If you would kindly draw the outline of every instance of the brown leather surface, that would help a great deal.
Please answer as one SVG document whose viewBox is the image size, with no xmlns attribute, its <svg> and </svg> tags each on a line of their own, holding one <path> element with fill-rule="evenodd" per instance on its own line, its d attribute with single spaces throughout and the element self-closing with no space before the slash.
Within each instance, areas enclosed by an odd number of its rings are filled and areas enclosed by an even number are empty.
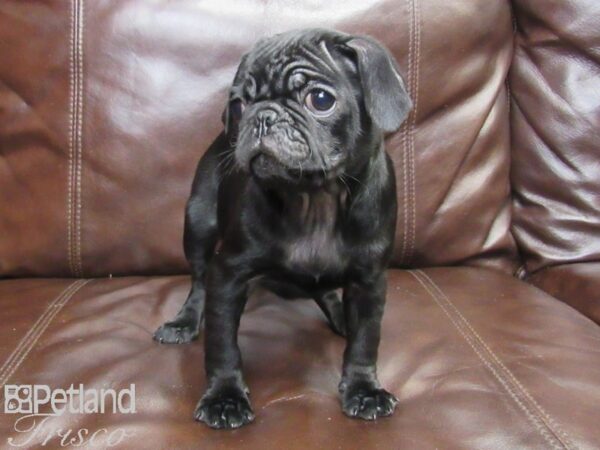
<svg viewBox="0 0 600 450">
<path fill-rule="evenodd" d="M 66 212 L 68 168 L 66 163 L 69 151 L 69 2 L 37 2 L 1 1 L 0 6 L 0 275 L 35 274 L 69 274 L 66 256 L 67 242 L 67 216 Z"/>
<path fill-rule="evenodd" d="M 512 183 L 514 195 L 514 233 L 525 261 L 527 272 L 532 273 L 544 268 L 556 265 L 600 261 L 600 92 L 598 85 L 600 68 L 600 3 L 594 0 L 518 0 L 514 2 L 517 27 L 516 51 L 510 74 L 512 101 L 511 127 L 513 152 L 512 165 Z M 577 295 L 568 301 L 578 302 Z"/>
<path fill-rule="evenodd" d="M 36 323 L 40 317 L 45 317 L 50 313 L 57 299 L 60 300 L 61 295 L 67 287 L 75 282 L 71 280 L 45 279 L 34 279 L 32 280 L 3 280 L 0 284 L 0 295 L 2 307 L 2 318 L 0 322 L 0 360 L 2 364 L 9 359 L 9 356 L 17 346 L 18 342 L 23 338 Z M 0 381 L 5 377 L 3 372 L 6 367 L 2 366 Z M 20 353 L 14 357 L 21 357 Z"/>
<path fill-rule="evenodd" d="M 515 245 L 509 232 L 510 216 L 508 172 L 510 142 L 505 78 L 511 61 L 513 43 L 509 3 L 483 0 L 449 0 L 440 8 L 438 0 L 339 0 L 317 3 L 313 1 L 193 1 L 149 2 L 134 0 L 52 2 L 9 0 L 0 2 L 0 106 L 0 187 L 0 275 L 89 276 L 119 274 L 187 272 L 181 245 L 183 210 L 196 162 L 219 130 L 226 90 L 241 55 L 261 36 L 297 27 L 323 26 L 373 35 L 389 47 L 401 65 L 416 106 L 405 127 L 388 139 L 388 148 L 396 164 L 400 205 L 394 265 L 479 264 L 511 272 L 515 267 Z"/>
<path fill-rule="evenodd" d="M 204 388 L 202 342 L 181 346 L 161 346 L 150 339 L 154 328 L 176 311 L 189 289 L 188 277 L 97 279 L 79 287 L 31 347 L 30 352 L 7 381 L 20 384 L 33 383 L 66 388 L 72 383 L 93 387 L 124 388 L 135 382 L 137 414 L 68 415 L 48 420 L 47 429 L 64 428 L 115 431 L 118 427 L 136 434 L 116 448 L 156 449 L 231 448 L 266 449 L 345 448 L 520 448 L 597 448 L 600 436 L 596 421 L 600 413 L 600 354 L 598 350 L 600 328 L 568 306 L 537 289 L 495 271 L 470 268 L 442 268 L 416 272 L 390 271 L 387 309 L 384 319 L 379 369 L 381 382 L 399 397 L 400 403 L 395 416 L 372 423 L 351 420 L 341 414 L 337 396 L 343 341 L 329 330 L 313 302 L 279 300 L 264 293 L 252 298 L 242 319 L 240 342 L 257 420 L 251 426 L 231 432 L 213 431 L 192 421 L 191 413 Z M 42 281 L 0 281 L 0 303 L 10 305 L 22 301 L 11 292 L 43 290 Z M 0 437 L 24 439 L 11 428 L 18 415 L 1 414 Z M 13 324 L 30 323 L 40 312 L 20 307 L 18 315 L 5 318 Z M 56 448 L 55 437 L 46 448 Z M 24 317 L 22 311 L 29 311 L 32 317 Z M 50 297 L 57 292 L 45 289 Z"/>
<path fill-rule="evenodd" d="M 80 383 L 93 388 L 136 386 L 137 414 L 67 415 L 48 419 L 46 430 L 124 430 L 132 434 L 118 448 L 247 448 L 251 449 L 362 448 L 555 448 L 598 448 L 600 405 L 600 328 L 573 308 L 508 275 L 518 266 L 514 236 L 525 261 L 524 278 L 599 322 L 600 200 L 598 88 L 600 6 L 596 0 L 514 0 L 515 45 L 510 3 L 473 0 L 390 0 L 274 1 L 242 0 L 149 2 L 137 0 L 0 1 L 0 276 L 75 276 L 71 279 L 0 280 L 0 384 L 42 384 L 57 388 Z M 189 289 L 188 276 L 81 279 L 108 274 L 167 274 L 187 272 L 181 245 L 183 210 L 195 164 L 218 130 L 226 91 L 240 56 L 262 35 L 305 26 L 326 26 L 375 36 L 389 47 L 401 66 L 416 107 L 403 129 L 388 137 L 388 148 L 396 165 L 399 205 L 395 266 L 478 265 L 496 268 L 436 268 L 419 272 L 391 271 L 380 355 L 380 379 L 401 401 L 394 417 L 374 423 L 354 421 L 341 414 L 337 393 L 344 340 L 330 332 L 314 303 L 281 301 L 266 293 L 254 295 L 241 322 L 240 342 L 257 420 L 250 427 L 231 432 L 216 432 L 192 421 L 192 411 L 204 388 L 202 343 L 164 347 L 151 340 L 154 329 L 177 311 Z M 18 415 L 0 413 L 0 447 L 25 438 L 13 428 Z M 58 448 L 59 440 L 52 436 L 44 448 Z M 515 219 L 511 233 L 511 186 Z"/>
<path fill-rule="evenodd" d="M 564 301 L 600 325 L 600 263 L 585 262 L 587 263 L 571 264 L 549 267 L 536 272 L 526 280 L 557 298 Z"/>
</svg>

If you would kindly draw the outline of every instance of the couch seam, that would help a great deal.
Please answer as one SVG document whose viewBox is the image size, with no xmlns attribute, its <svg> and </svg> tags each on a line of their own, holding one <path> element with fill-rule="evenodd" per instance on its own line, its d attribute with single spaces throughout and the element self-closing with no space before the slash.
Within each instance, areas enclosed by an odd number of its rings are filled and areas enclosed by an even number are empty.
<svg viewBox="0 0 600 450">
<path fill-rule="evenodd" d="M 413 91 L 414 103 L 411 120 L 410 133 L 409 170 L 410 174 L 409 183 L 409 194 L 411 199 L 410 204 L 411 209 L 409 246 L 407 250 L 406 263 L 408 264 L 412 259 L 416 242 L 416 191 L 415 180 L 416 176 L 415 161 L 415 140 L 414 136 L 418 111 L 419 93 L 420 81 L 419 72 L 421 53 L 420 49 L 421 43 L 421 27 L 420 4 L 420 0 L 415 0 L 414 3 L 413 13 L 415 25 L 415 38 L 416 58 L 413 70 Z"/>
<path fill-rule="evenodd" d="M 402 130 L 402 245 L 400 249 L 400 263 L 404 264 L 406 260 L 406 252 L 408 248 L 408 237 L 409 233 L 408 228 L 409 217 L 408 206 L 409 201 L 408 172 L 410 144 L 410 129 L 411 123 L 410 119 L 404 122 Z M 413 21 L 415 5 L 414 0 L 406 0 L 406 5 L 409 11 L 408 30 L 408 74 L 407 87 L 409 94 L 412 94 L 413 80 L 413 67 L 415 62 L 414 19 Z"/>
<path fill-rule="evenodd" d="M 435 302 L 443 311 L 466 341 L 488 369 L 506 390 L 510 396 L 521 409 L 540 434 L 553 448 L 576 449 L 575 445 L 571 442 L 569 437 L 535 400 L 524 387 L 485 342 L 464 316 L 430 277 L 421 270 L 409 272 L 422 286 L 429 294 Z M 455 318 L 444 304 L 445 303 L 455 311 Z M 524 400 L 528 401 L 530 405 L 525 404 Z M 492 359 L 486 358 L 485 353 Z M 440 295 L 436 295 L 435 290 Z"/>
<path fill-rule="evenodd" d="M 402 230 L 402 243 L 400 251 L 400 263 L 404 264 L 405 260 L 406 250 L 408 246 L 408 210 L 407 206 L 408 192 L 408 177 L 407 173 L 409 144 L 409 137 L 410 121 L 408 120 L 403 124 L 402 135 L 402 196 L 403 200 L 402 205 L 403 215 L 402 219 L 403 223 Z M 408 24 L 409 25 L 408 46 L 408 78 L 407 82 L 409 93 L 412 89 L 413 55 L 414 34 L 413 27 L 413 18 L 414 0 L 406 0 L 406 4 L 410 12 Z"/>
<path fill-rule="evenodd" d="M 80 0 L 78 27 L 78 63 L 79 81 L 78 112 L 79 119 L 77 132 L 78 150 L 77 190 L 77 212 L 76 219 L 77 241 L 77 277 L 83 276 L 82 260 L 81 237 L 81 219 L 83 206 L 82 195 L 82 171 L 83 149 L 82 137 L 83 117 L 83 85 L 84 81 L 83 72 L 83 63 L 84 53 L 83 48 L 84 24 L 84 0 Z"/>
<path fill-rule="evenodd" d="M 62 290 L 58 296 L 54 298 L 39 317 L 33 325 L 29 329 L 26 334 L 17 345 L 11 354 L 0 368 L 0 381 L 4 379 L 4 374 L 7 370 L 7 366 L 11 360 L 15 358 L 14 354 L 15 355 L 25 343 L 32 335 L 44 318 L 49 313 L 51 309 L 74 285 L 76 281 L 70 283 L 66 288 Z"/>
<path fill-rule="evenodd" d="M 410 11 L 409 18 L 409 33 L 408 74 L 407 87 L 413 101 L 413 108 L 402 129 L 402 189 L 403 231 L 400 258 L 401 264 L 407 264 L 411 261 L 416 242 L 416 182 L 414 130 L 418 108 L 419 73 L 421 33 L 420 6 L 419 0 L 407 0 L 407 5 Z"/>
<path fill-rule="evenodd" d="M 74 260 L 73 237 L 73 175 L 74 169 L 73 165 L 74 143 L 74 132 L 75 126 L 74 121 L 76 94 L 75 85 L 79 82 L 75 79 L 77 75 L 74 69 L 75 59 L 74 55 L 75 43 L 75 20 L 76 14 L 75 9 L 75 0 L 71 1 L 71 9 L 70 20 L 71 30 L 69 42 L 70 49 L 69 56 L 69 127 L 68 150 L 67 211 L 67 239 L 68 263 L 71 276 L 75 276 Z"/>
<path fill-rule="evenodd" d="M 68 285 L 47 307 L 21 340 L 9 356 L 0 369 L 0 386 L 3 386 L 20 366 L 33 348 L 54 318 L 78 291 L 91 280 L 77 280 Z"/>
<path fill-rule="evenodd" d="M 521 390 L 523 394 L 531 403 L 541 416 L 545 419 L 544 421 L 548 427 L 558 438 L 562 437 L 564 442 L 560 441 L 566 448 L 574 448 L 569 436 L 551 416 L 542 407 L 522 384 L 506 366 L 502 361 L 492 350 L 470 323 L 447 296 L 443 292 L 431 278 L 425 273 L 421 272 L 425 277 L 450 305 L 460 317 L 498 365 L 502 368 L 515 385 Z"/>
<path fill-rule="evenodd" d="M 82 138 L 83 110 L 83 60 L 84 0 L 71 0 L 71 20 L 69 71 L 69 131 L 68 154 L 67 227 L 68 264 L 71 276 L 81 277 L 83 272 L 82 267 L 81 234 L 82 188 L 82 155 L 83 151 Z"/>
</svg>

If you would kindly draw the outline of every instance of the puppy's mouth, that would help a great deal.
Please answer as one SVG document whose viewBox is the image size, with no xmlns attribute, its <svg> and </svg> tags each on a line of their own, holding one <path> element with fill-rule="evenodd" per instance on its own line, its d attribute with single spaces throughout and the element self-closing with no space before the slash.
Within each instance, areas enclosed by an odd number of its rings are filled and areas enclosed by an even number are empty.
<svg viewBox="0 0 600 450">
<path fill-rule="evenodd" d="M 309 143 L 310 139 L 306 137 L 299 131 L 286 125 L 283 121 L 271 125 L 267 134 L 254 133 L 255 129 L 250 127 L 242 129 L 236 151 L 236 157 L 240 166 L 245 168 L 259 183 L 273 186 L 311 188 L 320 187 L 334 179 L 339 175 L 342 161 L 339 153 L 335 155 L 326 155 Z"/>
<path fill-rule="evenodd" d="M 269 152 L 260 152 L 250 160 L 250 173 L 259 180 L 264 182 L 283 183 L 287 185 L 295 185 L 301 187 L 319 187 L 337 178 L 340 172 L 339 165 L 327 169 L 310 164 L 299 162 L 295 164 L 288 162 L 284 163 L 278 158 Z"/>
</svg>

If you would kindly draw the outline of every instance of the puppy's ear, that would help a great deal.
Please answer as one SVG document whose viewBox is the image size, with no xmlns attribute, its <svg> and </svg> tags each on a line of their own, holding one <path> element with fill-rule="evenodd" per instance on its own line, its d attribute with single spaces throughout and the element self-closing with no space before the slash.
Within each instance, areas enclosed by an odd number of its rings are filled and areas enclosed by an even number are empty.
<svg viewBox="0 0 600 450">
<path fill-rule="evenodd" d="M 228 101 L 222 113 L 221 118 L 222 124 L 223 122 L 225 134 L 229 133 L 229 103 Z"/>
<path fill-rule="evenodd" d="M 371 37 L 352 37 L 345 45 L 355 53 L 358 70 L 361 81 L 367 111 L 376 125 L 385 132 L 396 131 L 407 117 L 412 107 L 412 102 L 408 94 L 401 76 L 392 56 L 384 47 Z"/>
<path fill-rule="evenodd" d="M 247 53 L 242 56 L 239 64 L 232 84 L 232 88 L 237 85 L 241 83 L 245 75 L 247 69 L 248 53 Z M 221 120 L 224 126 L 225 134 L 228 134 L 232 127 L 232 119 L 230 109 L 231 103 L 228 98 L 228 101 L 223 112 L 221 116 Z"/>
</svg>

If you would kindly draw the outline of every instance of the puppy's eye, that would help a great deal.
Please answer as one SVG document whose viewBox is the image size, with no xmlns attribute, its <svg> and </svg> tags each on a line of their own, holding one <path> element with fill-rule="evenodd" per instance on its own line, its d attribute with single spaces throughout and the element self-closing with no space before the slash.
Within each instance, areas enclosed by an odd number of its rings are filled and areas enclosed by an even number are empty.
<svg viewBox="0 0 600 450">
<path fill-rule="evenodd" d="M 245 106 L 241 99 L 236 99 L 231 102 L 229 108 L 231 116 L 234 121 L 238 121 L 241 119 Z"/>
<path fill-rule="evenodd" d="M 310 111 L 316 115 L 321 116 L 326 116 L 330 114 L 333 110 L 336 104 L 336 100 L 334 96 L 328 92 L 322 89 L 312 89 L 308 94 L 305 99 L 305 105 Z"/>
</svg>

